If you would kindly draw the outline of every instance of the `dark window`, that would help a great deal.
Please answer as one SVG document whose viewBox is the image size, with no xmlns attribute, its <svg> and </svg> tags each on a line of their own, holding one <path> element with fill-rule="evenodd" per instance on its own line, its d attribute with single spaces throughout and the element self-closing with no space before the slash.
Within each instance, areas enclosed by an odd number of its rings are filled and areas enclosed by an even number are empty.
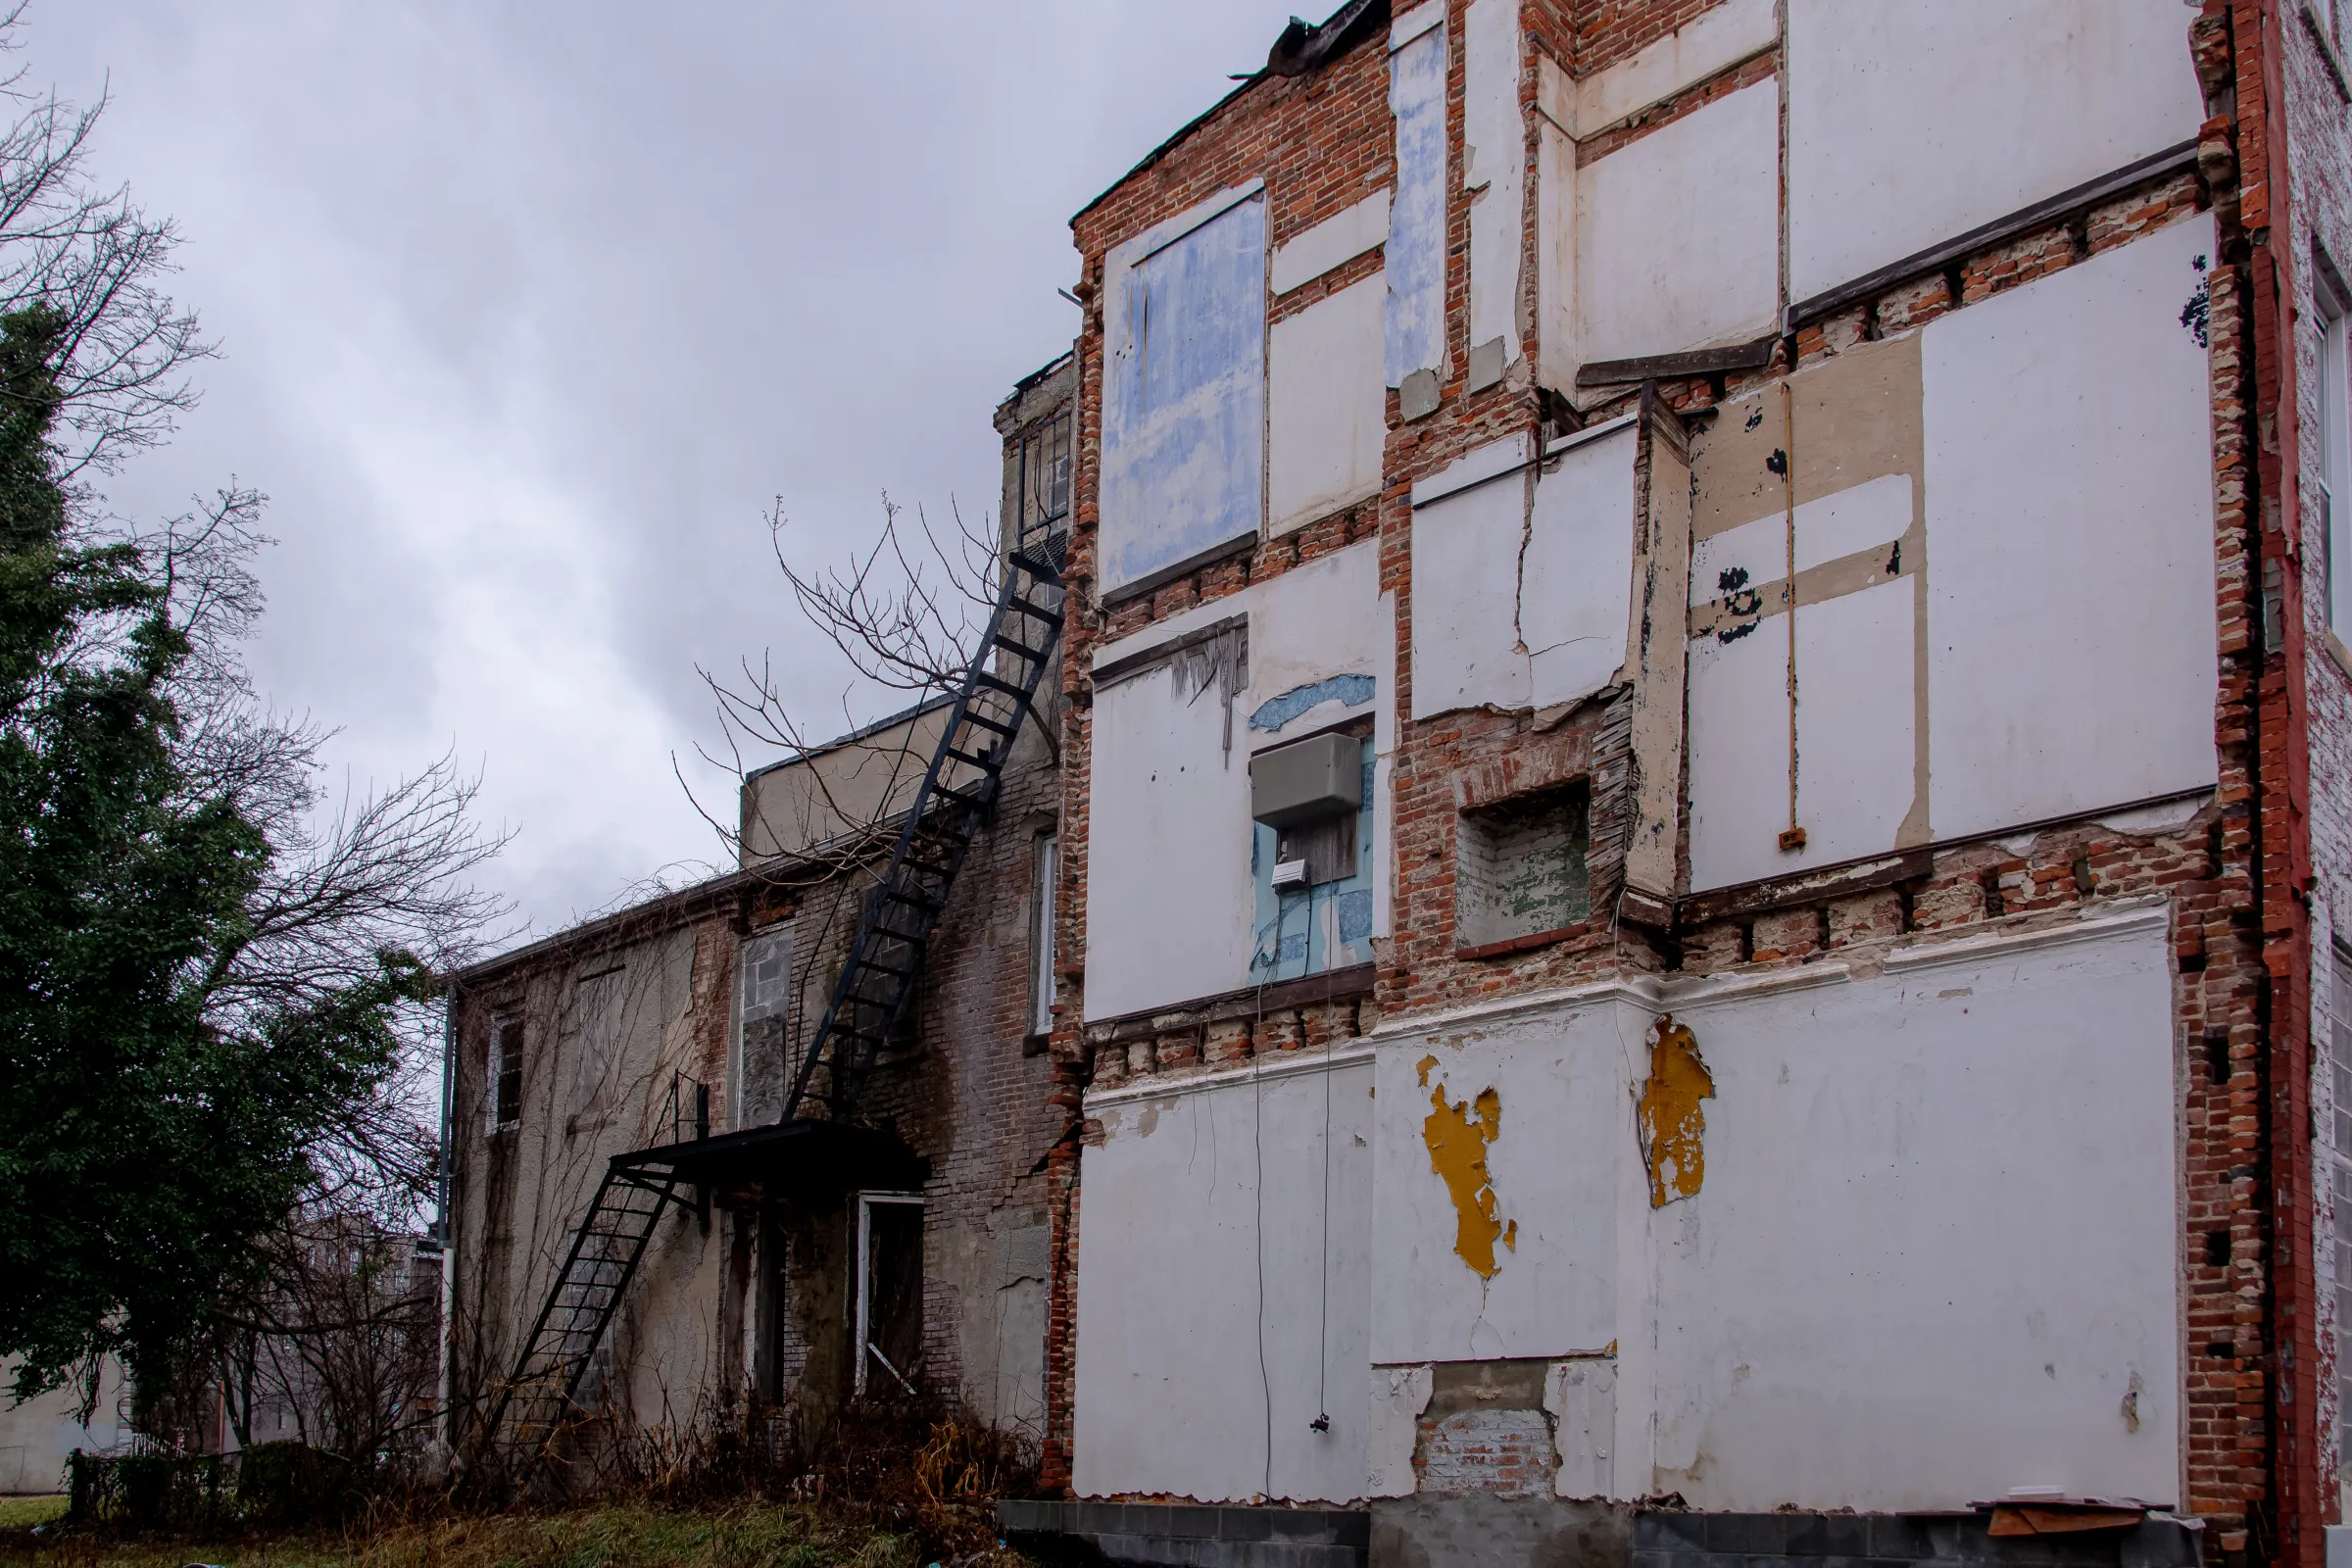
<svg viewBox="0 0 2352 1568">
<path fill-rule="evenodd" d="M 502 1018 L 494 1021 L 492 1028 L 491 1063 L 494 1075 L 493 1129 L 504 1129 L 518 1125 L 521 1113 L 523 1054 L 523 1027 L 520 1018 Z"/>
<path fill-rule="evenodd" d="M 1030 427 L 1020 435 L 1017 464 L 1016 543 L 1027 547 L 1066 529 L 1069 507 L 1071 465 L 1071 416 L 1066 411 Z"/>
<path fill-rule="evenodd" d="M 860 1340 L 857 1392 L 889 1396 L 910 1396 L 921 1387 L 923 1268 L 923 1208 L 919 1198 L 861 1194 L 858 1202 L 860 1286 L 856 1324 Z"/>
</svg>

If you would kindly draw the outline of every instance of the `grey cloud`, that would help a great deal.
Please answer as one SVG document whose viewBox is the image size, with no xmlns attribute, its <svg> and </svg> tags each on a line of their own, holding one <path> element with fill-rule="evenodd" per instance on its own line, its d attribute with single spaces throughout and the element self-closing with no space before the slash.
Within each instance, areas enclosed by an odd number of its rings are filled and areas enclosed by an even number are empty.
<svg viewBox="0 0 2352 1568">
<path fill-rule="evenodd" d="M 761 511 L 779 496 L 797 549 L 829 560 L 871 534 L 881 492 L 933 509 L 994 505 L 993 405 L 1014 378 L 1061 350 L 1076 326 L 1067 217 L 1262 57 L 1288 8 L 1246 0 L 1120 8 L 1073 0 L 902 6 L 340 5 L 47 0 L 26 28 L 33 75 L 84 101 L 112 83 L 98 164 L 186 232 L 179 289 L 225 350 L 178 442 L 122 476 L 114 498 L 124 511 L 173 508 L 234 474 L 271 494 L 270 612 L 252 662 L 273 701 L 346 726 L 336 754 L 362 787 L 450 748 L 487 769 L 486 811 L 523 830 L 497 876 L 543 929 L 665 864 L 719 853 L 670 777 L 669 755 L 715 736 L 695 668 L 771 650 L 818 728 L 837 713 L 849 673 L 798 622 L 769 556 Z M 723 780 L 701 773 L 706 800 L 724 803 Z"/>
</svg>

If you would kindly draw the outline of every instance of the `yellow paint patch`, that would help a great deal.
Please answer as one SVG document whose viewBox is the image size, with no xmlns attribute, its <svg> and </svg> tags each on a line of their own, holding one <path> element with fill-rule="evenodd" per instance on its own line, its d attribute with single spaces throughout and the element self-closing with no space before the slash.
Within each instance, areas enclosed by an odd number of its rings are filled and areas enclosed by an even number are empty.
<svg viewBox="0 0 2352 1568">
<path fill-rule="evenodd" d="M 1439 1064 L 1439 1059 L 1433 1054 L 1423 1056 L 1416 1066 L 1419 1086 L 1424 1088 L 1428 1087 L 1430 1070 Z"/>
<path fill-rule="evenodd" d="M 1494 1243 L 1505 1235 L 1487 1165 L 1488 1148 L 1499 1135 L 1500 1099 L 1493 1087 L 1486 1088 L 1472 1101 L 1448 1104 L 1442 1080 L 1432 1091 L 1430 1114 L 1424 1120 L 1424 1135 L 1434 1172 L 1444 1180 L 1457 1215 L 1456 1252 L 1480 1277 L 1491 1280 L 1498 1269 Z M 1435 1061 L 1433 1057 L 1423 1064 L 1423 1081 Z M 1515 1251 L 1515 1221 L 1508 1243 Z"/>
<path fill-rule="evenodd" d="M 1702 1101 L 1714 1098 L 1714 1084 L 1690 1030 L 1664 1013 L 1654 1026 L 1649 1076 L 1639 1104 L 1639 1122 L 1649 1175 L 1652 1208 L 1699 1193 L 1704 1169 Z"/>
</svg>

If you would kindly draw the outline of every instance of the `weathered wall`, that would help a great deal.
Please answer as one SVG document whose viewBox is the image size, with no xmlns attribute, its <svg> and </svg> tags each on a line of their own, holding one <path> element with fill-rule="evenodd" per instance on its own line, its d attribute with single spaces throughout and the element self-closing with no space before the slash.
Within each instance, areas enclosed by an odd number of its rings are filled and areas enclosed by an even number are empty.
<svg viewBox="0 0 2352 1568">
<path fill-rule="evenodd" d="M 2185 43 L 2186 7 L 2139 0 L 2079 0 L 2059 8 L 2022 0 L 1956 8 L 1926 0 L 1788 0 L 1788 228 L 1790 296 L 1801 301 L 2132 162 L 2195 139 L 2204 114 Z"/>
<path fill-rule="evenodd" d="M 2062 1306 L 2095 1295 L 2076 1253 L 2180 1304 L 2172 1339 L 2119 1375 L 2106 1349 L 2078 1338 L 2071 1382 L 2000 1341 L 1984 1387 L 2065 1434 L 2082 1485 L 2167 1497 L 2213 1519 L 2217 1553 L 2248 1551 L 2294 1411 L 2276 1378 L 2280 1299 L 2261 1176 L 2273 1116 L 2304 1117 L 2268 1088 L 2273 1028 L 2263 928 L 2294 931 L 2283 874 L 2256 854 L 2256 790 L 2276 788 L 2282 835 L 2297 763 L 2285 723 L 2254 729 L 2251 372 L 2262 308 L 2241 271 L 2264 149 L 2235 132 L 2227 74 L 2262 66 L 2255 0 L 2203 8 L 2234 39 L 2200 105 L 2183 6 L 2002 9 L 1998 25 L 1915 4 L 1875 9 L 1795 0 L 1785 50 L 1774 7 L 1747 0 L 1521 0 L 1530 52 L 1516 77 L 1532 201 L 1513 329 L 1540 365 L 1489 378 L 1494 246 L 1478 211 L 1503 98 L 1480 40 L 1497 8 L 1447 1 L 1397 16 L 1389 51 L 1362 46 L 1318 75 L 1248 85 L 1077 220 L 1090 289 L 1105 251 L 1218 189 L 1262 179 L 1279 248 L 1290 204 L 1397 169 L 1387 254 L 1390 404 L 1380 503 L 1365 522 L 1320 523 L 1080 617 L 1086 647 L 1226 612 L 1218 603 L 1377 528 L 1380 593 L 1395 612 L 1389 937 L 1362 1023 L 1399 1039 L 1451 1010 L 1609 982 L 1675 995 L 1695 976 L 1764 977 L 1844 956 L 1853 997 L 1906 998 L 1903 965 L 1870 979 L 1887 945 L 1995 933 L 2153 898 L 2160 912 L 2114 974 L 1991 980 L 2068 1018 L 2072 988 L 2134 1019 L 2128 1092 L 2067 1078 L 2042 1099 L 2093 1099 L 2104 1144 L 2130 1142 L 2128 1193 L 2067 1163 L 2033 1168 L 2067 1199 L 2025 1234 Z M 1693 534 L 1706 560 L 1659 605 L 1649 582 L 1624 635 L 1690 651 L 1690 817 L 1676 814 L 1681 731 L 1632 671 L 1580 702 L 1539 700 L 1497 560 L 1537 553 L 1525 487 L 1474 518 L 1424 487 L 1481 449 L 1529 451 L 1644 403 L 1688 421 L 1699 448 Z M 1615 1276 L 1689 1295 L 1685 1359 L 1544 1386 L 1586 1442 L 1561 1472 L 1593 1475 L 1601 1386 L 1616 1408 L 1673 1409 L 1681 1447 L 1643 1459 L 1702 1507 L 1994 1492 L 1994 1461 L 2040 1459 L 1967 1400 L 1949 1447 L 1895 1445 L 1884 1456 L 1850 1427 L 1815 1444 L 1809 1480 L 1775 1470 L 1759 1431 L 1813 1420 L 1794 1382 L 1721 1337 L 1719 1307 L 1760 1270 L 1759 1311 L 1781 1287 L 1765 1237 L 1827 1268 L 1793 1203 L 1690 1236 L 1683 1273 L 1643 1250 Z M 1943 1079 L 1990 1050 L 2008 1077 L 2077 1069 L 2073 1035 L 2027 1062 L 1938 995 L 1880 1019 L 1757 1023 L 1793 1081 L 1885 1109 L 1949 1100 L 1991 1115 L 1990 1079 Z M 1463 944 L 1457 858 L 1463 815 L 1568 784 L 1590 788 L 1595 922 L 1518 945 Z M 1581 296 L 1617 278 L 1610 353 L 1650 356 L 1771 331 L 1790 302 L 2192 137 L 2201 112 L 2222 116 L 2194 172 L 2181 159 L 1797 322 L 1771 359 L 1661 371 L 1655 386 L 1575 386 Z M 1193 999 L 1154 980 L 1155 953 L 1072 944 L 1088 1025 L 1056 1035 L 1057 1094 L 1167 1080 L 1262 1050 L 1215 1006 L 1111 1023 L 1096 993 Z M 1789 1127 L 1770 1114 L 1740 1155 L 1819 1159 L 1751 1184 L 1760 1207 L 1781 1178 L 1836 1188 L 1818 1207 L 1864 1234 L 1888 1234 L 1884 1172 L 1887 1119 Z M 1066 918 L 1092 932 L 1100 887 L 1088 862 L 1133 854 L 1097 771 L 1114 763 L 1084 664 L 1071 672 Z M 1097 1289 L 1078 1202 L 1093 1148 L 1056 1165 L 1055 1460 L 1067 1459 Z M 1371 1405 L 1368 1477 L 1409 1476 L 1435 1432 L 1408 1367 Z M 1448 1136 L 1507 1166 L 1525 1111 L 1499 1091 L 1492 1130 L 1476 1085 L 1437 1073 Z M 1919 34 L 1852 90 L 1889 99 L 1877 133 L 1825 137 L 1851 55 L 1872 27 Z M 1568 1229 L 1563 1198 L 1524 1214 L 1496 1182 L 1488 1299 L 1510 1298 L 1535 1227 Z M 1528 1358 L 1585 1352 L 1581 1277 L 1529 1316 Z M 1315 91 L 1360 108 L 1369 67 L 1393 94 L 1372 136 L 1337 135 L 1298 110 Z M 1457 1224 L 1418 1244 L 1461 1273 L 1459 1211 L 1424 1146 L 1418 1178 Z M 1997 1179 L 1942 1128 L 1916 1146 L 1957 1186 Z M 1788 849 L 1788 627 L 1795 626 L 1799 848 Z M 1853 1329 L 1890 1390 L 1936 1359 Z M 1646 475 L 1690 473 L 1653 452 L 1633 460 L 1636 524 L 1667 514 Z M 1777 77 L 1813 118 L 1781 181 Z M 1816 1372 L 1836 1356 L 1787 1317 L 1760 1330 Z M 1631 838 L 1643 844 L 1654 899 L 1614 905 Z M 1085 604 L 1094 475 L 1082 447 L 1075 545 Z M 1083 410 L 1098 396 L 1102 324 L 1093 309 L 1079 352 Z M 1620 588 L 1572 578 L 1544 608 L 1589 610 Z M 1608 1102 L 1630 1122 L 1651 1072 L 1643 1051 Z M 1660 1210 L 1677 1225 L 1726 1191 L 1714 1158 L 1701 1190 Z M 1794 500 L 1798 613 L 1783 619 L 1767 591 L 1788 574 Z M 1556 1179 L 1601 1183 L 1590 1149 L 1568 1136 Z M 1707 473 L 1754 428 L 1758 472 Z M 1953 1297 L 2013 1331 L 2016 1297 Z M 1873 1275 L 1852 1287 L 1879 1313 L 1908 1286 Z M 1126 1210 L 1097 1188 L 1094 1236 L 1126 1229 Z M 1598 208 L 1638 243 L 1582 224 L 1590 192 Z M 1446 258 L 1439 280 L 1413 280 L 1407 255 Z M 1719 1094 L 1752 1065 L 1709 1056 Z M 1795 429 L 1771 432 L 1792 368 Z M 1721 176 L 1714 214 L 1678 196 Z M 1722 649 L 1755 661 L 1727 683 Z M 1438 1109 L 1415 1079 L 1421 1132 Z M 1899 398 L 1879 374 L 1909 361 Z"/>
<path fill-rule="evenodd" d="M 1091 1231 L 1080 1253 L 1076 1488 L 1082 1495 L 1165 1492 L 1204 1500 L 1347 1499 L 1362 1494 L 1365 1458 L 1365 1307 L 1374 1284 L 1366 1264 L 1370 1067 L 1359 1045 L 1335 1057 L 1309 1050 L 1222 1071 L 1208 1081 L 1160 1084 L 1090 1097 L 1088 1118 L 1102 1130 L 1086 1160 L 1087 1203 L 1117 1220 Z"/>
<path fill-rule="evenodd" d="M 1087 949 L 1099 966 L 1085 994 L 1089 1021 L 1224 993 L 1253 983 L 1254 911 L 1249 758 L 1250 753 L 1375 708 L 1380 671 L 1390 662 L 1378 589 L 1376 550 L 1369 542 L 1348 546 L 1095 649 L 1091 836 L 1096 849 L 1088 866 Z M 1247 623 L 1204 641 L 1188 641 L 1238 617 Z"/>
</svg>

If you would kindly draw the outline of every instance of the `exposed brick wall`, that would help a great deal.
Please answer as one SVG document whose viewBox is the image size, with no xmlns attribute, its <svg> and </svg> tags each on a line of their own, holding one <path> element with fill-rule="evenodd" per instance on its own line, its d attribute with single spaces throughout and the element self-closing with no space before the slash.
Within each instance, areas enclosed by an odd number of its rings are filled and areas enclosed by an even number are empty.
<svg viewBox="0 0 2352 1568">
<path fill-rule="evenodd" d="M 2311 922 L 2303 937 L 2310 981 L 2325 980 L 2334 940 L 2352 925 L 2352 679 L 2342 642 L 2328 627 L 2326 513 L 2319 485 L 2323 447 L 2319 349 L 2323 318 L 2318 292 L 2320 256 L 2336 270 L 2336 287 L 2352 279 L 2352 87 L 2343 74 L 2340 33 L 2328 40 L 2316 11 L 2283 5 L 2278 8 L 2279 76 L 2291 179 L 2286 252 L 2292 260 L 2291 290 L 2299 534 L 2289 560 L 2300 590 L 2299 631 L 2304 742 L 2302 830 L 2307 834 Z M 2334 1193 L 2325 1153 L 2315 1153 L 2305 1173 L 2297 1233 L 2314 1286 L 2303 1298 L 2308 1318 L 2296 1339 L 2311 1366 L 2318 1474 L 2310 1517 L 2340 1522 L 2341 1435 L 2335 1428 L 2338 1336 L 2330 1284 L 2339 1265 L 2330 1241 L 2334 1204 L 2352 1201 L 2352 1194 Z M 2316 983 L 2302 1011 L 2315 1046 L 2325 1046 L 2336 1010 L 2350 1001 Z M 2305 1073 L 2324 1146 L 2332 1145 L 2331 1089 L 2324 1069 Z"/>
</svg>

